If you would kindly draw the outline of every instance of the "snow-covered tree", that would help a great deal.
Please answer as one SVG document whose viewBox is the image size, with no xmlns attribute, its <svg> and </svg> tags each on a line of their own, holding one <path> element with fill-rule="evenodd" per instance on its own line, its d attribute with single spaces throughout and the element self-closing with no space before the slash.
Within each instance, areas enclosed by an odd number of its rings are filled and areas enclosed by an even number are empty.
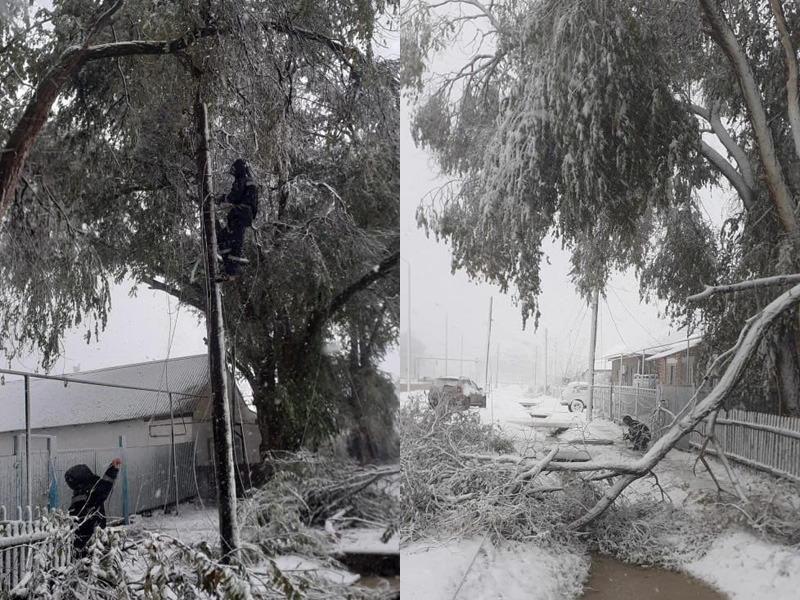
<svg viewBox="0 0 800 600">
<path fill-rule="evenodd" d="M 343 308 L 359 302 L 397 304 L 399 158 L 397 61 L 376 57 L 372 47 L 394 3 L 365 1 L 304 3 L 239 0 L 220 2 L 125 0 L 100 5 L 86 0 L 63 0 L 39 10 L 28 25 L 19 20 L 0 23 L 0 196 L 0 296 L 0 334 L 7 355 L 38 347 L 47 366 L 56 358 L 64 329 L 86 325 L 87 341 L 104 326 L 109 305 L 109 286 L 126 278 L 167 292 L 201 311 L 205 309 L 196 161 L 196 102 L 201 99 L 209 108 L 215 194 L 230 190 L 229 165 L 238 156 L 249 160 L 261 189 L 261 208 L 243 253 L 252 263 L 235 283 L 225 287 L 225 320 L 237 366 L 252 387 L 265 450 L 311 444 L 343 424 L 348 392 L 340 386 L 336 363 L 322 351 L 335 326 L 349 323 Z M 398 310 L 372 311 L 372 327 L 381 332 L 370 356 L 375 366 L 393 340 Z"/>
<path fill-rule="evenodd" d="M 475 0 L 446 0 L 438 3 L 412 2 L 406 7 L 402 32 L 402 80 L 413 106 L 413 133 L 418 144 L 429 151 L 451 183 L 419 211 L 419 222 L 452 244 L 453 266 L 516 290 L 524 317 L 537 319 L 542 239 L 554 234 L 572 254 L 572 278 L 584 297 L 604 286 L 612 270 L 635 267 L 640 275 L 642 295 L 666 299 L 670 316 L 704 330 L 712 353 L 731 347 L 746 319 L 773 300 L 774 290 L 741 292 L 706 304 L 696 316 L 686 298 L 709 285 L 798 272 L 800 241 L 795 213 L 800 186 L 800 115 L 796 50 L 799 42 L 797 5 L 777 0 L 743 3 L 724 0 L 695 0 L 665 3 L 652 0 L 513 0 L 485 3 Z M 793 308 L 764 335 L 759 351 L 765 359 L 752 365 L 745 379 L 762 394 L 777 389 L 783 412 L 800 415 L 800 318 Z M 731 190 L 734 216 L 717 236 L 703 216 L 697 192 L 707 184 Z M 454 66 L 451 54 L 440 73 L 432 66 L 438 54 L 459 43 L 467 55 Z"/>
</svg>

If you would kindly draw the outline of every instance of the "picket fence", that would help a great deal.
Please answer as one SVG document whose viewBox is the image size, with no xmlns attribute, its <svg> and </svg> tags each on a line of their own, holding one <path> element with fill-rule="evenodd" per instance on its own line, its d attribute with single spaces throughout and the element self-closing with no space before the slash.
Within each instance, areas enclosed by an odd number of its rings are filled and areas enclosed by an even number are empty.
<svg viewBox="0 0 800 600">
<path fill-rule="evenodd" d="M 800 481 L 800 418 L 790 417 L 740 410 L 723 410 L 719 413 L 714 431 L 717 449 L 724 453 L 729 459 L 745 467 Z M 663 386 L 657 389 L 650 389 L 625 386 L 596 386 L 594 404 L 597 414 L 620 423 L 625 414 L 647 424 L 656 439 L 665 433 L 677 415 L 682 415 L 688 404 L 701 401 L 706 395 L 707 390 L 696 394 L 694 388 L 682 386 Z M 693 431 L 681 441 L 678 447 L 684 449 L 701 447 L 709 423 L 707 418 Z M 714 453 L 713 449 L 707 447 L 706 452 Z"/>
<path fill-rule="evenodd" d="M 16 520 L 6 520 L 6 509 L 3 505 L 0 509 L 0 597 L 7 597 L 10 591 L 22 581 L 29 569 L 30 563 L 36 552 L 48 552 L 52 566 L 59 567 L 67 565 L 71 560 L 71 549 L 69 544 L 63 542 L 68 533 L 41 519 L 41 515 L 35 520 L 31 519 L 30 508 Z"/>
</svg>

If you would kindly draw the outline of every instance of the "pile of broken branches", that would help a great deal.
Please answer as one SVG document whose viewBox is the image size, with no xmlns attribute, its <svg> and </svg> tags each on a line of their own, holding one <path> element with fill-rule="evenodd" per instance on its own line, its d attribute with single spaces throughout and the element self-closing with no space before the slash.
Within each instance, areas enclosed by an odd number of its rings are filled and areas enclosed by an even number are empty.
<svg viewBox="0 0 800 600">
<path fill-rule="evenodd" d="M 513 444 L 500 433 L 481 423 L 475 413 L 423 409 L 417 401 L 401 408 L 399 423 L 401 435 L 401 532 L 403 540 L 412 540 L 432 535 L 441 540 L 449 536 L 467 537 L 489 533 L 500 538 L 517 541 L 541 540 L 549 538 L 558 543 L 568 543 L 576 537 L 565 528 L 570 518 L 583 511 L 584 495 L 592 491 L 576 479 L 542 473 L 540 467 L 552 458 L 552 452 L 543 457 L 511 455 Z M 564 494 L 566 487 L 574 487 L 577 493 Z"/>
<path fill-rule="evenodd" d="M 556 449 L 536 448 L 536 455 L 526 456 L 512 454 L 513 444 L 490 426 L 482 425 L 475 413 L 449 412 L 424 408 L 416 401 L 401 408 L 399 424 L 401 435 L 401 537 L 404 543 L 427 538 L 443 541 L 489 536 L 495 544 L 504 541 L 533 543 L 540 547 L 553 547 L 583 555 L 587 548 L 618 556 L 633 563 L 670 565 L 676 563 L 680 555 L 699 554 L 711 541 L 711 532 L 692 515 L 649 497 L 624 496 L 579 533 L 570 526 L 602 497 L 610 485 L 605 481 L 568 472 L 547 472 Z M 674 535 L 682 531 L 680 539 L 688 542 L 679 548 Z"/>
<path fill-rule="evenodd" d="M 269 553 L 303 551 L 318 555 L 327 554 L 328 536 L 320 527 L 324 526 L 328 534 L 333 530 L 356 526 L 369 526 L 383 528 L 390 532 L 395 529 L 398 518 L 397 480 L 399 473 L 398 465 L 380 466 L 360 466 L 337 457 L 320 454 L 296 453 L 270 459 L 270 466 L 274 473 L 269 482 L 240 504 L 240 519 L 245 539 L 256 544 Z"/>
</svg>

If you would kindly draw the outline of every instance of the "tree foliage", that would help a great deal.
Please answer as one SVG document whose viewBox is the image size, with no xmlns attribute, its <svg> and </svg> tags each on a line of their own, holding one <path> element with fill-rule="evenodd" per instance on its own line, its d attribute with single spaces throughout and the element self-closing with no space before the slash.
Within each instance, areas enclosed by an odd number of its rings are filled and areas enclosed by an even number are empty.
<svg viewBox="0 0 800 600">
<path fill-rule="evenodd" d="M 572 276 L 582 296 L 603 286 L 613 270 L 635 267 L 640 275 L 642 296 L 667 300 L 667 314 L 685 324 L 691 315 L 685 298 L 708 285 L 798 271 L 798 233 L 795 220 L 800 144 L 796 48 L 799 42 L 796 5 L 778 1 L 743 3 L 716 0 L 664 3 L 647 0 L 578 1 L 522 0 L 486 4 L 469 0 L 438 3 L 414 2 L 406 10 L 403 27 L 403 81 L 414 107 L 412 126 L 417 143 L 431 152 L 442 172 L 454 181 L 418 213 L 420 223 L 447 239 L 453 247 L 453 265 L 517 291 L 524 317 L 537 316 L 542 239 L 554 234 L 572 254 Z M 752 370 L 747 379 L 768 392 L 778 390 L 784 411 L 800 412 L 797 390 L 800 356 L 797 313 L 766 335 L 761 354 L 774 357 Z M 773 298 L 770 292 L 756 292 L 712 302 L 691 318 L 691 325 L 705 330 L 710 355 L 731 346 L 744 322 Z M 706 184 L 730 190 L 733 216 L 719 232 L 704 218 L 698 194 Z M 456 67 L 438 67 L 437 54 L 459 40 L 468 51 Z"/>
<path fill-rule="evenodd" d="M 336 385 L 335 365 L 323 351 L 325 340 L 347 320 L 342 306 L 374 302 L 397 303 L 396 276 L 399 170 L 397 61 L 376 57 L 371 48 L 393 3 L 367 1 L 306 3 L 235 0 L 220 3 L 128 0 L 87 51 L 75 75 L 69 79 L 26 164 L 1 230 L 0 273 L 4 308 L 0 325 L 6 354 L 40 348 L 46 367 L 56 358 L 64 329 L 89 322 L 87 340 L 104 326 L 109 306 L 109 284 L 127 279 L 169 292 L 200 311 L 206 308 L 195 162 L 194 107 L 198 97 L 210 107 L 214 193 L 229 191 L 228 167 L 237 156 L 248 159 L 261 189 L 261 209 L 244 251 L 251 264 L 225 292 L 226 323 L 238 368 L 253 388 L 265 448 L 293 448 L 325 436 L 340 423 L 345 391 Z M 40 85 L 43 72 L 68 48 L 79 42 L 96 9 L 92 1 L 68 0 L 39 11 L 27 36 L 4 28 L 0 45 L 15 49 L 15 59 L 1 62 L 4 97 L 0 119 L 9 131 L 18 123 L 28 88 Z M 374 326 L 383 332 L 371 356 L 374 365 L 393 342 L 396 309 L 375 314 Z"/>
</svg>

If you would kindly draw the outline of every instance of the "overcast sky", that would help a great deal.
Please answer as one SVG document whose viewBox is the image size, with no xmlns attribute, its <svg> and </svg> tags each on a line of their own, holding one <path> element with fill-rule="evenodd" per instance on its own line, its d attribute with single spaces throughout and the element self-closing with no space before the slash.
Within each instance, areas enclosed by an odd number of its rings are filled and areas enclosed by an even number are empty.
<svg viewBox="0 0 800 600">
<path fill-rule="evenodd" d="M 568 278 L 569 257 L 558 241 L 547 240 L 544 247 L 549 263 L 544 265 L 541 273 L 543 294 L 540 298 L 541 319 L 537 331 L 531 321 L 523 331 L 520 310 L 509 295 L 502 295 L 498 287 L 484 283 L 471 282 L 463 271 L 452 274 L 449 246 L 429 238 L 416 226 L 415 211 L 429 193 L 444 183 L 428 156 L 414 145 L 409 126 L 409 108 L 403 97 L 401 135 L 401 306 L 402 336 L 408 335 L 410 314 L 411 335 L 424 344 L 424 354 L 439 361 L 412 356 L 412 373 L 419 375 L 443 375 L 445 352 L 449 360 L 448 375 L 462 375 L 457 359 L 463 358 L 475 361 L 464 365 L 464 372 L 483 384 L 487 341 L 489 302 L 493 298 L 492 340 L 490 346 L 492 371 L 499 352 L 500 360 L 499 381 L 532 381 L 535 357 L 538 383 L 542 382 L 546 330 L 549 377 L 560 377 L 588 368 L 591 312 L 575 291 Z M 679 332 L 665 319 L 658 317 L 659 306 L 640 303 L 637 280 L 631 271 L 613 276 L 600 305 L 598 323 L 597 358 L 685 338 L 685 332 Z M 465 55 L 470 55 L 476 49 L 465 43 L 452 45 L 435 61 L 433 70 L 440 73 L 459 68 Z M 710 221 L 719 226 L 725 219 L 728 191 L 703 190 L 704 208 Z M 408 307 L 409 278 L 411 285 L 410 313 Z M 716 140 L 708 139 L 709 143 L 717 145 Z"/>
</svg>

